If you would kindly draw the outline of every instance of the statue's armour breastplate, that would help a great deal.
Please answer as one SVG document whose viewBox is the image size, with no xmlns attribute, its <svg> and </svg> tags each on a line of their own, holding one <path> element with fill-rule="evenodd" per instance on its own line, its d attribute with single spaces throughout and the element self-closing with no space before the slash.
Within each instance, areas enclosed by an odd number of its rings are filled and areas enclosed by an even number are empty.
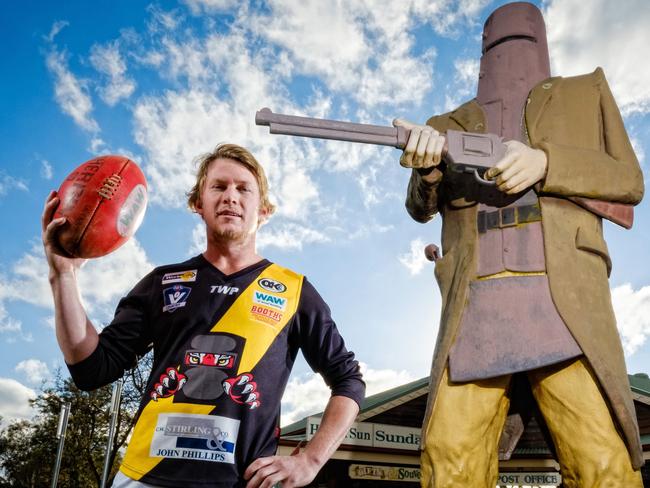
<svg viewBox="0 0 650 488">
<path fill-rule="evenodd" d="M 504 194 L 494 187 L 486 187 L 483 192 L 494 194 L 488 200 L 496 205 L 479 203 L 479 215 L 485 218 L 488 228 L 479 229 L 479 247 L 477 277 L 483 277 L 507 271 L 516 272 L 545 272 L 544 250 L 541 219 L 537 194 L 531 189 L 510 203 L 505 204 L 507 197 L 503 196 L 504 205 L 499 205 L 499 197 Z M 523 125 L 523 112 L 525 104 L 509 97 L 494 103 L 488 104 L 488 108 L 482 105 L 488 130 L 501 136 L 506 140 L 515 139 L 528 144 Z M 496 107 L 507 110 L 507 112 L 520 111 L 521 115 L 510 119 L 508 124 Z M 519 209 L 534 209 L 536 215 L 532 216 L 529 210 L 527 222 L 521 222 Z"/>
<path fill-rule="evenodd" d="M 526 371 L 553 364 L 582 355 L 581 350 L 560 316 L 551 297 L 544 257 L 543 225 L 537 195 L 532 189 L 517 199 L 502 206 L 479 204 L 478 262 L 476 277 L 470 284 L 468 303 L 464 311 L 458 333 L 450 351 L 449 362 L 449 373 L 451 381 L 470 381 Z M 495 113 L 485 109 L 487 127 L 501 127 L 502 118 L 495 119 Z M 511 135 L 518 132 L 520 140 L 524 139 L 523 132 L 510 130 Z M 493 187 L 485 191 L 498 192 Z M 492 203 L 499 198 L 491 198 Z"/>
</svg>

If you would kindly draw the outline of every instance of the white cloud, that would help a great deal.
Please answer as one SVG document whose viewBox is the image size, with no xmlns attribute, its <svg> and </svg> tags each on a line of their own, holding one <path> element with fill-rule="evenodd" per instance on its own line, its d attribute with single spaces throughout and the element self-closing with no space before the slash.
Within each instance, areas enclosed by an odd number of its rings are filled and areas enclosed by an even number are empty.
<svg viewBox="0 0 650 488">
<path fill-rule="evenodd" d="M 366 364 L 361 363 L 361 370 L 363 374 L 363 378 L 366 383 L 366 395 L 368 396 L 383 392 L 392 388 L 403 385 L 416 379 L 408 372 L 404 370 L 398 371 L 390 369 L 374 369 L 368 368 Z"/>
<path fill-rule="evenodd" d="M 645 148 L 642 141 L 638 138 L 630 135 L 630 141 L 633 147 L 635 153 L 639 161 L 642 168 L 643 169 L 645 165 Z"/>
<path fill-rule="evenodd" d="M 275 0 L 270 3 L 270 13 L 247 18 L 253 31 L 290 54 L 297 71 L 321 78 L 330 91 L 338 91 L 352 97 L 363 107 L 374 107 L 381 105 L 419 104 L 433 87 L 432 75 L 436 52 L 434 48 L 422 49 L 420 54 L 414 54 L 414 30 L 423 23 L 429 23 L 434 30 L 443 36 L 455 36 L 473 26 L 478 15 L 489 0 L 452 1 L 408 0 L 397 2 L 389 0 L 363 0 L 339 2 Z"/>
<path fill-rule="evenodd" d="M 51 164 L 47 160 L 43 159 L 41 159 L 41 166 L 40 173 L 41 177 L 47 180 L 51 180 L 53 176 L 53 169 Z"/>
<path fill-rule="evenodd" d="M 238 0 L 182 0 L 190 9 L 194 15 L 199 15 L 204 12 L 211 13 L 228 11 L 236 7 L 238 4 Z"/>
<path fill-rule="evenodd" d="M 340 2 L 332 3 L 313 0 L 301 2 L 277 0 L 270 2 L 271 13 L 253 19 L 253 29 L 259 32 L 268 40 L 288 50 L 304 72 L 319 74 L 325 77 L 337 88 L 348 85 L 355 78 L 354 74 L 358 66 L 364 63 L 370 54 L 363 30 L 363 26 L 354 19 L 355 13 L 350 8 L 355 2 Z"/>
<path fill-rule="evenodd" d="M 77 78 L 68 68 L 65 52 L 58 52 L 54 47 L 47 56 L 46 61 L 48 69 L 54 76 L 55 99 L 63 111 L 70 116 L 78 126 L 85 130 L 93 133 L 99 131 L 99 127 L 91 114 L 93 107 L 91 99 L 87 92 L 86 82 Z"/>
<path fill-rule="evenodd" d="M 165 56 L 162 52 L 154 51 L 148 51 L 142 55 L 134 56 L 137 61 L 143 64 L 156 68 L 160 67 L 165 61 Z"/>
<path fill-rule="evenodd" d="M 281 425 L 284 426 L 300 420 L 305 417 L 323 411 L 330 396 L 331 392 L 324 382 L 321 376 L 315 373 L 308 373 L 289 380 L 282 399 L 282 406 Z"/>
<path fill-rule="evenodd" d="M 48 268 L 41 245 L 35 244 L 30 251 L 24 254 L 14 264 L 9 274 L 1 274 L 0 276 L 4 285 L 0 290 L 0 303 L 4 300 L 17 300 L 41 307 L 52 308 L 52 301 L 50 289 L 48 281 Z"/>
<path fill-rule="evenodd" d="M 650 40 L 648 28 L 650 24 L 650 11 L 646 0 L 629 0 L 625 2 L 609 2 L 605 0 L 594 0 L 590 2 L 583 2 L 579 0 L 549 0 L 545 13 L 551 60 L 554 74 L 566 76 L 592 72 L 598 65 L 603 67 L 615 97 L 624 115 L 634 112 L 647 113 L 650 109 L 650 65 L 646 62 L 645 53 Z"/>
<path fill-rule="evenodd" d="M 413 14 L 428 22 L 437 33 L 443 36 L 456 37 L 467 30 L 466 27 L 476 22 L 476 18 L 483 8 L 493 0 L 440 0 L 435 2 L 430 0 L 414 0 L 412 3 Z"/>
<path fill-rule="evenodd" d="M 22 326 L 21 322 L 17 320 L 10 317 L 5 307 L 0 303 L 0 333 L 18 333 L 22 331 Z"/>
<path fill-rule="evenodd" d="M 177 10 L 167 11 L 163 10 L 155 4 L 152 4 L 147 7 L 147 11 L 151 14 L 151 20 L 148 26 L 150 31 L 155 33 L 161 31 L 173 31 L 179 24 L 182 21 L 183 17 Z"/>
<path fill-rule="evenodd" d="M 317 188 L 313 181 L 305 170 L 299 167 L 294 167 L 293 171 L 286 171 L 283 179 L 278 190 L 280 195 L 285 196 L 291 196 L 291 198 L 284 198 L 278 210 L 278 214 L 292 218 L 303 219 L 308 216 L 309 202 L 314 201 L 320 196 Z"/>
<path fill-rule="evenodd" d="M 632 355 L 645 344 L 647 339 L 650 334 L 650 286 L 645 286 L 635 291 L 630 284 L 625 284 L 612 289 L 612 300 L 617 319 L 617 323 L 625 351 L 627 355 Z"/>
<path fill-rule="evenodd" d="M 26 184 L 23 180 L 15 178 L 9 175 L 0 172 L 0 197 L 6 195 L 9 191 L 13 189 L 17 189 L 23 191 L 28 191 L 28 188 Z"/>
<path fill-rule="evenodd" d="M 311 415 L 323 411 L 330 397 L 331 392 L 320 375 L 313 373 L 308 373 L 292 378 L 288 383 L 282 399 L 282 412 L 281 425 L 285 426 Z M 388 369 L 381 369 L 377 370 L 369 368 L 364 363 L 360 363 L 361 369 L 366 386 L 366 396 L 373 395 L 407 383 L 414 380 L 411 374 L 405 371 L 399 371 Z"/>
<path fill-rule="evenodd" d="M 87 311 L 103 322 L 109 320 L 119 297 L 125 294 L 147 273 L 153 268 L 144 251 L 135 238 L 132 238 L 118 250 L 100 259 L 88 260 L 78 273 L 78 284 L 82 299 Z M 48 268 L 41 245 L 34 245 L 31 250 L 23 255 L 13 266 L 9 274 L 0 273 L 0 332 L 6 332 L 10 338 L 18 337 L 27 341 L 33 340 L 31 332 L 23 332 L 23 324 L 10 316 L 6 309 L 5 303 L 16 301 L 33 305 L 50 310 L 54 307 L 48 279 Z"/>
<path fill-rule="evenodd" d="M 374 235 L 382 234 L 394 230 L 394 225 L 385 225 L 378 223 L 371 222 L 371 223 L 364 224 L 358 225 L 358 226 L 354 233 L 348 235 L 348 240 L 351 241 Z"/>
<path fill-rule="evenodd" d="M 44 326 L 50 329 L 54 330 L 55 328 L 55 320 L 54 316 L 48 316 L 50 317 L 43 318 L 41 321 Z"/>
<path fill-rule="evenodd" d="M 94 312 L 98 309 L 110 313 L 114 308 L 119 298 L 124 295 L 145 275 L 153 269 L 153 265 L 149 261 L 143 249 L 135 238 L 131 238 L 128 242 L 116 251 L 100 259 L 88 260 L 86 264 L 79 272 L 78 277 L 79 289 L 89 312 Z"/>
<path fill-rule="evenodd" d="M 454 61 L 455 79 L 459 85 L 456 91 L 461 91 L 463 96 L 466 96 L 476 91 L 479 75 L 480 59 L 458 59 Z"/>
<path fill-rule="evenodd" d="M 36 393 L 31 389 L 12 379 L 6 378 L 0 378 L 0 391 L 2 391 L 2 395 L 0 395 L 0 415 L 4 421 L 8 421 L 16 419 L 29 419 L 33 416 L 34 412 L 28 401 L 36 397 Z"/>
<path fill-rule="evenodd" d="M 89 152 L 92 154 L 96 154 L 108 152 L 106 142 L 102 138 L 98 137 L 93 137 L 90 142 Z"/>
<path fill-rule="evenodd" d="M 191 163 L 198 155 L 211 149 L 220 139 L 216 129 L 223 125 L 229 111 L 228 107 L 211 93 L 205 93 L 195 90 L 181 93 L 167 92 L 162 98 L 144 97 L 137 104 L 134 110 L 135 139 L 145 150 L 149 163 L 145 166 L 151 189 L 151 201 L 162 205 L 178 207 L 184 205 L 184 196 L 194 183 L 194 173 Z"/>
<path fill-rule="evenodd" d="M 278 0 L 271 2 L 269 15 L 251 16 L 250 21 L 253 31 L 287 52 L 294 64 L 300 72 L 321 77 L 330 90 L 345 92 L 353 97 L 360 105 L 371 107 L 381 104 L 419 103 L 432 85 L 430 73 L 435 52 L 430 50 L 419 56 L 411 56 L 414 38 L 407 32 L 413 25 L 413 17 L 409 13 L 412 2 L 391 2 L 385 1 L 363 2 L 324 2 L 315 0 L 304 2 Z"/>
<path fill-rule="evenodd" d="M 478 79 L 480 63 L 479 59 L 465 59 L 459 58 L 454 61 L 455 77 L 460 81 L 466 83 L 471 83 L 476 84 Z"/>
<path fill-rule="evenodd" d="M 163 43 L 170 76 L 174 78 L 186 78 L 191 86 L 202 81 L 208 80 L 215 75 L 210 69 L 208 62 L 208 54 L 204 49 L 199 39 L 191 38 L 184 42 L 177 42 L 169 38 L 164 38 Z"/>
<path fill-rule="evenodd" d="M 15 371 L 24 375 L 29 383 L 36 385 L 42 383 L 41 382 L 50 378 L 51 374 L 46 363 L 37 359 L 28 359 L 20 362 L 15 366 Z"/>
<path fill-rule="evenodd" d="M 424 249 L 425 245 L 422 239 L 418 238 L 411 241 L 409 252 L 399 255 L 398 258 L 399 262 L 407 268 L 412 276 L 419 274 L 427 263 L 424 253 Z"/>
<path fill-rule="evenodd" d="M 69 25 L 69 22 L 65 21 L 55 21 L 53 24 L 49 33 L 45 38 L 45 39 L 51 43 L 59 32 L 64 28 Z"/>
<path fill-rule="evenodd" d="M 191 244 L 189 249 L 188 254 L 192 256 L 202 253 L 206 250 L 207 246 L 207 242 L 206 229 L 205 224 L 201 221 L 195 225 L 192 231 Z"/>
<path fill-rule="evenodd" d="M 100 95 L 105 102 L 111 107 L 121 100 L 130 97 L 136 87 L 135 81 L 126 74 L 127 69 L 126 64 L 120 53 L 120 44 L 116 41 L 103 45 L 93 45 L 91 49 L 90 61 L 97 71 L 107 76 L 107 81 L 105 85 L 100 88 Z"/>
<path fill-rule="evenodd" d="M 475 97 L 478 82 L 480 62 L 479 58 L 473 59 L 459 58 L 454 61 L 454 76 L 452 81 L 446 85 L 445 96 L 444 110 L 448 111 L 456 108 L 468 99 Z"/>
<path fill-rule="evenodd" d="M 330 242 L 330 237 L 326 234 L 317 230 L 305 227 L 296 223 L 286 222 L 280 224 L 271 226 L 270 224 L 263 226 L 259 232 L 257 238 L 257 246 L 261 249 L 269 247 L 275 247 L 287 250 L 300 250 L 306 244 Z"/>
<path fill-rule="evenodd" d="M 26 333 L 23 328 L 22 321 L 12 317 L 6 307 L 5 301 L 15 295 L 14 284 L 4 280 L 0 284 L 0 334 L 5 342 L 9 343 L 13 343 L 19 340 L 29 342 L 33 342 L 33 336 L 31 332 Z M 0 273 L 0 279 L 5 278 Z"/>
</svg>

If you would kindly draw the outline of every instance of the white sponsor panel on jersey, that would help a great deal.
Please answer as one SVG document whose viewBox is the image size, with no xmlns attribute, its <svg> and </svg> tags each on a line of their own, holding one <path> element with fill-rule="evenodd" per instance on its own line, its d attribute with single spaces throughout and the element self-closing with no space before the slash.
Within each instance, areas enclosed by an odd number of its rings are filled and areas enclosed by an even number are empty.
<svg viewBox="0 0 650 488">
<path fill-rule="evenodd" d="M 168 413 L 166 414 L 159 414 L 150 449 L 150 456 L 157 457 L 179 459 L 184 459 L 235 464 L 234 455 L 236 448 L 240 420 L 214 415 Z"/>
</svg>

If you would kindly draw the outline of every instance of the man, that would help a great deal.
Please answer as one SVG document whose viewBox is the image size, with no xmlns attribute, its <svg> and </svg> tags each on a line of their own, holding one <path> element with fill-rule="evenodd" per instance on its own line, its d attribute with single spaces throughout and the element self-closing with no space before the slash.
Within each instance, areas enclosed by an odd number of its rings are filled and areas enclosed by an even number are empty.
<svg viewBox="0 0 650 488">
<path fill-rule="evenodd" d="M 636 419 L 607 281 L 611 263 L 603 237 L 601 217 L 575 202 L 577 197 L 620 204 L 637 204 L 643 196 L 643 177 L 602 70 L 571 78 L 551 77 L 542 13 L 532 4 L 517 2 L 498 9 L 486 20 L 477 97 L 449 113 L 433 117 L 423 126 L 395 121 L 413 131 L 399 162 L 413 169 L 407 196 L 407 210 L 416 221 L 426 222 L 439 212 L 443 219 L 442 235 L 443 257 L 436 262 L 436 277 L 442 292 L 441 322 L 431 374 L 431 389 L 423 428 L 422 487 L 495 487 L 498 470 L 497 450 L 510 454 L 533 408 L 532 395 L 547 425 L 561 468 L 564 487 L 618 486 L 642 487 L 639 469 L 643 462 Z M 496 133 L 506 139 L 506 155 L 485 174 L 496 183 L 492 187 L 440 167 L 444 132 L 451 130 Z"/>
<path fill-rule="evenodd" d="M 113 322 L 98 335 L 79 301 L 76 274 L 82 260 L 65 258 L 58 251 L 55 234 L 65 223 L 64 218 L 51 220 L 59 199 L 53 191 L 48 198 L 43 215 L 43 238 L 54 299 L 57 339 L 74 380 L 81 389 L 94 389 L 117 379 L 153 346 L 154 362 L 136 424 L 115 487 L 190 486 L 268 488 L 272 486 L 297 487 L 309 483 L 338 446 L 356 416 L 365 388 L 353 353 L 347 351 L 323 300 L 303 276 L 269 262 L 256 253 L 255 245 L 257 228 L 273 214 L 263 169 L 248 150 L 232 144 L 222 144 L 201 159 L 196 184 L 188 196 L 189 207 L 200 215 L 206 226 L 207 251 L 183 263 L 159 267 L 152 271 L 119 303 Z M 274 456 L 279 434 L 280 400 L 299 347 L 312 368 L 321 374 L 333 391 L 318 432 L 302 451 L 290 457 Z"/>
</svg>

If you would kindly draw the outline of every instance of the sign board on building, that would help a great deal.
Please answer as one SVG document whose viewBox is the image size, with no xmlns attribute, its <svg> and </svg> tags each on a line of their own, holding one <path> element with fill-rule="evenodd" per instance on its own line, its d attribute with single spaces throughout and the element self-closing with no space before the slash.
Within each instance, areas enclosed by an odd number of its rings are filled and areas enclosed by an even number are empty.
<svg viewBox="0 0 650 488">
<path fill-rule="evenodd" d="M 405 450 L 419 450 L 421 428 L 414 428 L 383 424 L 360 422 L 352 424 L 342 443 L 346 445 L 400 449 Z M 307 419 L 306 436 L 307 440 L 310 440 L 319 427 L 321 421 L 321 417 L 310 417 Z"/>
<path fill-rule="evenodd" d="M 556 472 L 504 472 L 499 473 L 498 486 L 502 488 L 509 487 L 558 487 L 561 483 L 561 475 Z"/>
<path fill-rule="evenodd" d="M 419 468 L 410 466 L 388 466 L 357 464 L 351 464 L 348 468 L 348 474 L 351 479 L 382 481 L 396 481 L 419 482 L 421 473 Z M 561 475 L 556 472 L 503 472 L 499 474 L 497 488 L 524 488 L 558 487 L 561 483 Z"/>
<path fill-rule="evenodd" d="M 386 466 L 370 465 L 350 464 L 348 470 L 348 474 L 351 479 L 382 481 L 394 481 L 419 482 L 420 478 L 420 468 L 409 466 Z"/>
</svg>

